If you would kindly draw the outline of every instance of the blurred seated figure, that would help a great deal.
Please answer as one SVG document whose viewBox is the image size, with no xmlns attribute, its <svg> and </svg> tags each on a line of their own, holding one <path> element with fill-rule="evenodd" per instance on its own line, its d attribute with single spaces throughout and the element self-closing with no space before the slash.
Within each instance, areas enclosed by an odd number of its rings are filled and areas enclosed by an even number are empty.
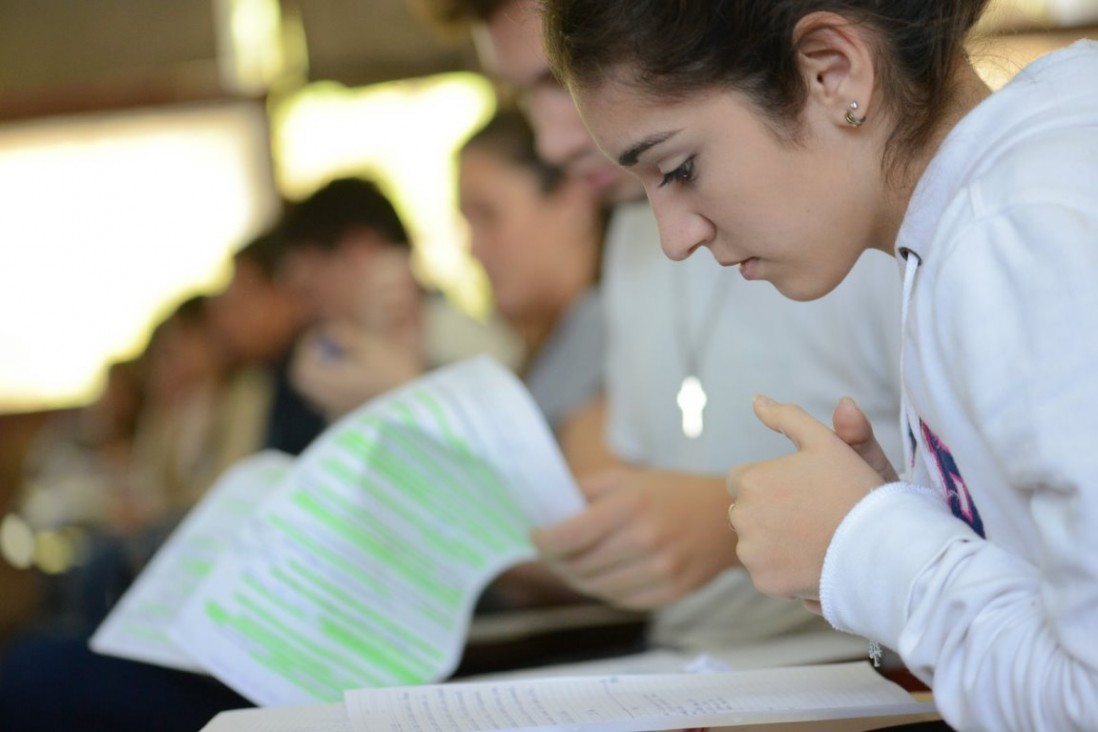
<svg viewBox="0 0 1098 732">
<path fill-rule="evenodd" d="M 469 226 L 472 254 L 483 267 L 491 285 L 497 314 L 520 339 L 524 358 L 514 365 L 554 431 L 565 429 L 570 416 L 600 396 L 603 358 L 601 313 L 596 290 L 604 217 L 597 197 L 580 179 L 564 177 L 537 157 L 532 130 L 518 112 L 502 111 L 468 139 L 459 153 L 459 202 Z M 295 357 L 294 382 L 333 419 L 443 362 L 430 348 L 431 309 L 411 273 L 407 233 L 392 206 L 372 183 L 354 178 L 333 181 L 289 212 L 283 229 L 293 253 L 287 256 L 285 275 L 313 304 L 318 326 L 305 337 Z M 481 597 L 480 611 L 586 601 L 536 564 L 508 574 Z"/>
<path fill-rule="evenodd" d="M 538 158 L 533 132 L 524 117 L 516 111 L 502 110 L 469 138 L 459 155 L 459 204 L 469 227 L 472 254 L 482 265 L 492 287 L 495 306 L 501 317 L 522 337 L 526 358 L 518 371 L 552 429 L 559 435 L 569 428 L 570 420 L 601 395 L 604 333 L 597 284 L 605 216 L 597 196 L 581 179 L 565 176 Z M 481 611 L 522 608 L 590 601 L 564 585 L 540 563 L 530 563 L 508 571 L 487 589 L 479 605 Z M 584 469 L 566 452 L 574 472 Z"/>
<path fill-rule="evenodd" d="M 252 415 L 247 425 L 237 424 L 237 430 L 254 430 L 252 451 L 269 448 L 295 455 L 301 452 L 326 425 L 325 417 L 313 408 L 290 382 L 289 367 L 294 347 L 308 324 L 309 312 L 301 295 L 281 279 L 280 273 L 286 251 L 283 238 L 270 231 L 259 235 L 234 254 L 232 276 L 226 288 L 214 297 L 210 309 L 211 323 L 215 334 L 239 368 L 235 378 L 235 397 L 251 405 Z"/>
<path fill-rule="evenodd" d="M 287 257 L 286 278 L 313 302 L 317 326 L 302 342 L 293 366 L 294 382 L 333 419 L 434 366 L 485 350 L 517 369 L 555 430 L 574 409 L 596 396 L 601 382 L 602 332 L 595 287 L 604 219 L 597 200 L 581 182 L 564 178 L 537 158 L 530 129 L 520 114 L 503 111 L 467 140 L 459 158 L 459 198 L 470 229 L 472 252 L 487 273 L 499 317 L 520 339 L 521 359 L 505 341 L 502 348 L 481 337 L 471 339 L 463 349 L 440 353 L 437 323 L 457 323 L 437 297 L 425 296 L 411 273 L 408 236 L 394 209 L 373 184 L 353 178 L 334 181 L 289 212 L 284 232 L 295 252 Z"/>
<path fill-rule="evenodd" d="M 108 366 L 103 386 L 98 396 L 89 404 L 54 414 L 37 435 L 23 462 L 23 478 L 17 510 L 32 529 L 99 526 L 107 521 L 107 503 L 104 498 L 111 488 L 127 480 L 131 467 L 136 425 L 145 395 L 145 359 L 140 357 L 116 361 Z"/>
<path fill-rule="evenodd" d="M 194 296 L 181 303 L 153 332 L 145 352 L 146 366 L 145 402 L 137 421 L 130 477 L 116 489 L 122 494 L 111 497 L 110 530 L 120 534 L 136 533 L 184 511 L 198 499 L 225 467 L 242 455 L 232 444 L 231 415 L 225 414 L 224 394 L 231 368 L 229 357 L 215 338 L 209 321 L 209 296 Z"/>
<path fill-rule="evenodd" d="M 603 354 L 603 331 L 596 287 L 605 219 L 597 197 L 581 180 L 565 177 L 537 157 L 533 133 L 521 113 L 503 110 L 467 140 L 459 157 L 459 198 L 461 210 L 469 226 L 472 255 L 482 264 L 491 285 L 496 309 L 504 321 L 519 334 L 526 352 L 519 372 L 552 428 L 557 431 L 580 406 L 600 395 Z"/>
<path fill-rule="evenodd" d="M 83 627 L 85 614 L 81 567 L 106 536 L 114 534 L 132 473 L 136 425 L 145 398 L 145 360 L 142 356 L 112 363 L 107 369 L 103 389 L 91 403 L 52 414 L 36 436 L 22 462 L 21 478 L 8 520 L 22 523 L 36 544 L 47 534 L 56 538 L 62 550 L 52 561 L 38 556 L 29 580 L 35 587 L 31 613 L 21 622 L 50 627 Z"/>
<path fill-rule="evenodd" d="M 231 279 L 222 293 L 188 300 L 156 330 L 146 351 L 148 381 L 145 407 L 138 420 L 133 459 L 127 483 L 130 498 L 116 512 L 113 541 L 98 541 L 83 580 L 84 613 L 89 632 L 103 618 L 178 522 L 232 464 L 262 449 L 273 448 L 291 454 L 299 454 L 327 423 L 289 384 L 287 370 L 288 357 L 305 324 L 305 312 L 299 297 L 276 277 L 284 250 L 279 239 L 269 233 L 258 236 L 234 254 Z"/>
<path fill-rule="evenodd" d="M 232 276 L 227 288 L 202 306 L 214 348 L 232 367 L 214 399 L 190 399 L 184 387 L 200 373 L 200 353 L 191 352 L 175 339 L 190 331 L 162 327 L 150 342 L 149 361 L 171 360 L 171 367 L 157 377 L 158 408 L 140 422 L 149 429 L 140 459 L 147 486 L 170 485 L 160 518 L 137 531 L 100 542 L 80 578 L 79 599 L 68 595 L 78 620 L 60 627 L 34 628 L 14 640 L 0 659 L 0 719 L 20 730 L 99 729 L 193 732 L 220 710 L 249 706 L 249 702 L 212 678 L 96 654 L 86 646 L 91 633 L 162 542 L 185 510 L 197 500 L 224 466 L 267 446 L 293 454 L 301 451 L 327 424 L 288 383 L 287 360 L 306 321 L 302 299 L 277 278 L 284 251 L 281 238 L 266 234 L 258 237 L 234 254 Z M 168 417 L 172 405 L 178 406 L 183 419 Z M 181 438 L 173 442 L 162 442 L 170 436 Z"/>
<path fill-rule="evenodd" d="M 411 265 L 412 246 L 406 229 L 391 202 L 372 181 L 354 177 L 335 179 L 288 209 L 281 232 L 289 249 L 282 272 L 287 284 L 299 292 L 306 303 L 313 326 L 298 347 L 292 368 L 293 383 L 332 420 L 374 397 L 434 367 L 480 353 L 489 353 L 509 365 L 516 363 L 519 349 L 510 333 L 493 324 L 482 324 L 457 312 L 440 293 L 427 293 L 415 278 Z"/>
<path fill-rule="evenodd" d="M 173 523 L 190 509 L 226 469 L 243 458 L 267 447 L 297 455 L 324 427 L 325 421 L 289 384 L 287 370 L 290 354 L 306 323 L 306 312 L 300 296 L 277 278 L 285 248 L 279 238 L 268 232 L 253 239 L 233 255 L 231 277 L 225 289 L 216 295 L 191 298 L 157 329 L 146 352 L 148 376 L 146 406 L 138 421 L 134 455 L 134 473 L 130 480 L 135 490 L 154 494 L 149 500 L 158 502 L 151 523 Z"/>
<path fill-rule="evenodd" d="M 114 577 L 144 554 L 145 532 L 152 531 L 208 485 L 222 468 L 237 457 L 224 453 L 228 441 L 214 429 L 222 409 L 220 395 L 228 374 L 228 361 L 212 336 L 207 318 L 208 297 L 196 296 L 183 301 L 156 326 L 140 359 L 111 366 L 103 396 L 44 434 L 26 462 L 25 482 L 18 510 L 33 531 L 55 531 L 71 540 L 72 555 L 69 567 L 53 567 L 50 574 L 41 576 L 42 592 L 33 623 L 40 626 L 73 628 L 86 633 L 97 623 L 119 590 Z"/>
</svg>

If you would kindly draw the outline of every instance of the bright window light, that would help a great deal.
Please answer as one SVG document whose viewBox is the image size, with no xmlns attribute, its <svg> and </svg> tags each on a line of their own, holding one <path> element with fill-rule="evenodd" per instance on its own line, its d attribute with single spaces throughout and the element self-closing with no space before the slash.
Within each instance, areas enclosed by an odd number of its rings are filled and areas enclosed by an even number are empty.
<svg viewBox="0 0 1098 732">
<path fill-rule="evenodd" d="M 279 81 L 288 70 L 282 14 L 278 0 L 213 0 L 220 21 L 217 25 L 219 36 L 219 59 L 223 81 L 227 88 L 248 94 L 261 95 Z"/>
<path fill-rule="evenodd" d="M 236 104 L 102 115 L 0 127 L 0 196 L 5 214 L 0 218 L 0 382 L 0 412 L 69 406 L 92 399 L 109 361 L 134 355 L 143 347 L 151 326 L 184 296 L 219 286 L 228 274 L 228 254 L 275 216 L 276 200 L 270 169 L 264 110 L 254 104 Z"/>
<path fill-rule="evenodd" d="M 1045 54 L 1069 45 L 1083 36 L 1080 30 L 1065 29 L 1046 32 L 996 35 L 992 33 L 976 34 L 969 49 L 976 71 L 992 90 L 998 90 L 1007 83 L 1022 69 Z"/>
<path fill-rule="evenodd" d="M 454 73 L 351 90 L 335 83 L 315 83 L 273 105 L 271 115 L 274 159 L 281 190 L 290 198 L 302 198 L 336 176 L 361 175 L 374 178 L 394 201 L 415 241 L 417 269 L 425 281 L 439 287 L 470 313 L 484 314 L 489 300 L 483 274 L 467 254 L 465 229 L 456 208 L 455 154 L 462 141 L 494 111 L 495 103 L 491 84 L 478 74 Z"/>
</svg>

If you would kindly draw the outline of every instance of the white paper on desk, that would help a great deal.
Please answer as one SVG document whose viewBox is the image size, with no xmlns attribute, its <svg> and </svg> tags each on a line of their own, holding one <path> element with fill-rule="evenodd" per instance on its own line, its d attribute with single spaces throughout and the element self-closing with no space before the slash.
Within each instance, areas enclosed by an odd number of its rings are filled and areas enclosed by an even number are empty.
<svg viewBox="0 0 1098 732">
<path fill-rule="evenodd" d="M 170 639 L 168 633 L 181 607 L 212 570 L 236 531 L 288 473 L 293 457 L 271 449 L 249 457 L 236 464 L 219 478 L 202 499 L 171 534 L 98 628 L 90 640 L 90 647 L 96 652 L 200 673 L 203 669 Z"/>
<path fill-rule="evenodd" d="M 283 483 L 247 523 L 231 553 L 184 609 L 171 637 L 211 673 L 260 706 L 339 700 L 346 689 L 421 683 L 445 678 L 458 664 L 474 603 L 485 585 L 505 567 L 536 555 L 528 535 L 533 527 L 562 519 L 581 509 L 583 500 L 538 409 L 515 375 L 484 356 L 441 369 L 357 410 L 328 429 L 300 456 Z"/>
<path fill-rule="evenodd" d="M 508 682 L 460 683 L 411 687 L 348 691 L 346 701 L 353 732 L 490 732 L 649 732 L 696 727 L 840 719 L 933 711 L 933 704 L 916 702 L 905 690 L 879 676 L 866 662 L 697 674 L 649 675 L 561 678 Z"/>
<path fill-rule="evenodd" d="M 254 708 L 221 712 L 208 722 L 199 732 L 351 732 L 345 706 L 342 702 L 291 707 L 263 708 Z"/>
</svg>

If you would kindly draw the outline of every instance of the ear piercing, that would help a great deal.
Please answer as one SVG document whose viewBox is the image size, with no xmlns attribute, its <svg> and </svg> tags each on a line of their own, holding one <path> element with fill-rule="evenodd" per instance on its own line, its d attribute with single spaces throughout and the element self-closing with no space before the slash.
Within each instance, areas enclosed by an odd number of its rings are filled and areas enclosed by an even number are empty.
<svg viewBox="0 0 1098 732">
<path fill-rule="evenodd" d="M 848 110 L 846 111 L 844 119 L 849 125 L 856 128 L 861 126 L 866 120 L 866 116 L 858 116 L 854 113 L 859 109 L 859 105 L 857 101 L 851 101 Z"/>
</svg>

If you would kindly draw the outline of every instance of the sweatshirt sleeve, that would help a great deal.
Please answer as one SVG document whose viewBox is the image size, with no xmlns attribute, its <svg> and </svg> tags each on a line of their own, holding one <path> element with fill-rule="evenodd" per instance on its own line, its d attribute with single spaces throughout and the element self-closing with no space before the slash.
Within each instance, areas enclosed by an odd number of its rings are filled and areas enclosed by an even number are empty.
<svg viewBox="0 0 1098 732">
<path fill-rule="evenodd" d="M 958 412 L 974 425 L 1001 484 L 975 487 L 987 475 L 965 475 L 971 489 L 985 501 L 1002 499 L 1030 516 L 1007 516 L 982 539 L 956 518 L 927 489 L 904 483 L 889 484 L 869 495 L 844 519 L 829 548 L 821 580 L 821 600 L 826 618 L 838 628 L 868 636 L 896 650 L 911 670 L 932 687 L 943 717 L 958 729 L 1021 730 L 1098 730 L 1098 281 L 1098 208 L 1084 195 L 1006 205 L 990 212 L 974 191 L 967 203 L 975 217 L 938 256 L 946 257 L 932 292 L 938 348 L 952 356 L 946 390 L 954 395 Z M 963 448 L 953 445 L 961 462 Z"/>
</svg>

